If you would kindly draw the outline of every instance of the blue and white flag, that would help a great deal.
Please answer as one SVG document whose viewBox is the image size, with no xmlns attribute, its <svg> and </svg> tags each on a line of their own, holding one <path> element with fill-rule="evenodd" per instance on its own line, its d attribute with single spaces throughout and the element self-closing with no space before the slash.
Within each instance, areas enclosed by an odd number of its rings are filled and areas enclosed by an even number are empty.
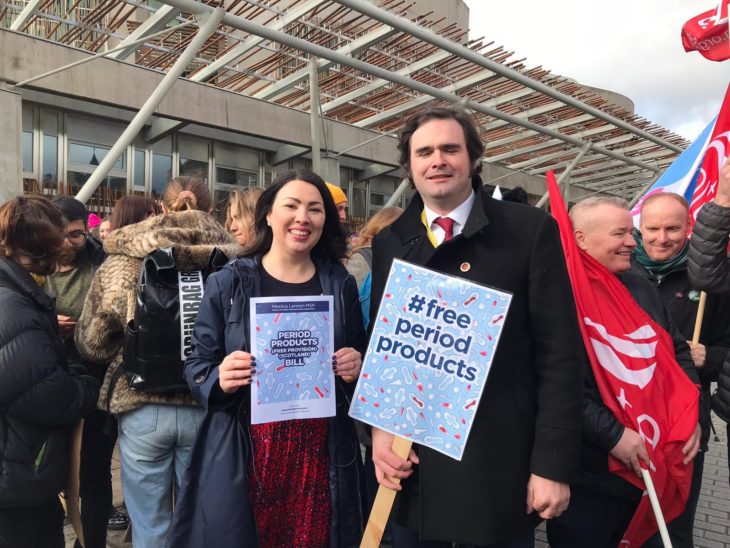
<svg viewBox="0 0 730 548">
<path fill-rule="evenodd" d="M 635 205 L 632 211 L 634 225 L 638 228 L 641 208 L 644 200 L 650 196 L 662 192 L 672 192 L 683 196 L 691 203 L 701 166 L 717 120 L 717 116 L 707 126 L 693 143 L 684 151 L 678 157 L 665 171 Z"/>
</svg>

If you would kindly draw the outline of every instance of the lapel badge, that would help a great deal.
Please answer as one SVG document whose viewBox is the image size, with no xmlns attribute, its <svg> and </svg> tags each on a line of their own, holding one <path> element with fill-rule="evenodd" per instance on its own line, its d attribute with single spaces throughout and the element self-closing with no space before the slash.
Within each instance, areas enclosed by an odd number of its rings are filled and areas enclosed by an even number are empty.
<svg viewBox="0 0 730 548">
<path fill-rule="evenodd" d="M 688 294 L 688 296 L 689 300 L 695 302 L 699 302 L 700 298 L 700 292 L 696 290 L 691 290 Z"/>
<path fill-rule="evenodd" d="M 467 272 L 470 270 L 471 266 L 469 262 L 463 262 L 462 264 L 461 262 L 460 268 L 461 272 Z"/>
</svg>

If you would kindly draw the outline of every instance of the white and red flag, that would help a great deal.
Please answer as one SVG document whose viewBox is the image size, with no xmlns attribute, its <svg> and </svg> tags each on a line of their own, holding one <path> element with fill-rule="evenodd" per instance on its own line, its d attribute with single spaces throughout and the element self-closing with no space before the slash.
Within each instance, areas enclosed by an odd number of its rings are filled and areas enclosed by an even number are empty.
<svg viewBox="0 0 730 548">
<path fill-rule="evenodd" d="M 730 40 L 728 10 L 729 0 L 719 0 L 717 7 L 702 13 L 690 19 L 683 25 L 681 33 L 682 43 L 686 52 L 697 51 L 708 60 L 719 61 L 730 59 Z"/>
<path fill-rule="evenodd" d="M 558 223 L 570 278 L 574 293 L 582 336 L 603 403 L 623 425 L 639 433 L 643 438 L 651 461 L 650 472 L 665 519 L 668 523 L 684 510 L 689 494 L 693 466 L 683 464 L 682 447 L 693 433 L 698 422 L 699 391 L 677 363 L 671 336 L 642 309 L 615 275 L 576 245 L 572 226 L 554 176 L 550 170 L 547 175 L 552 213 Z M 620 547 L 639 547 L 659 529 L 648 497 L 644 495 Z M 644 490 L 644 482 L 618 460 L 609 455 L 609 470 Z"/>
</svg>

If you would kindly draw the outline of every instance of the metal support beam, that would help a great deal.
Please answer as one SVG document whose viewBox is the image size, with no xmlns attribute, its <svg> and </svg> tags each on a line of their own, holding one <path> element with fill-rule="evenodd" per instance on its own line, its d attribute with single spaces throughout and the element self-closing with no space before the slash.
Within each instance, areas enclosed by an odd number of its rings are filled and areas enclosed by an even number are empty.
<svg viewBox="0 0 730 548">
<path fill-rule="evenodd" d="M 573 169 L 580 161 L 583 157 L 592 147 L 592 143 L 588 142 L 581 149 L 574 159 L 560 175 L 557 180 L 558 188 Z M 549 192 L 546 192 L 540 199 L 536 205 L 537 208 L 543 207 L 549 198 Z"/>
<path fill-rule="evenodd" d="M 283 145 L 277 149 L 277 150 L 271 157 L 270 162 L 272 166 L 278 165 L 305 154 L 311 149 L 295 145 Z"/>
<path fill-rule="evenodd" d="M 81 59 L 46 72 L 21 81 L 11 87 L 18 88 L 25 86 L 30 83 L 89 62 L 102 57 L 107 57 L 125 47 L 142 43 L 154 36 L 196 24 L 196 21 L 188 21 L 170 29 L 166 29 L 155 34 L 150 35 L 130 43 L 125 46 L 119 46 Z"/>
<path fill-rule="evenodd" d="M 682 152 L 682 148 L 598 109 L 585 104 L 571 96 L 562 93 L 517 71 L 490 59 L 458 43 L 447 39 L 417 24 L 389 12 L 369 2 L 361 0 L 335 0 L 340 4 L 426 42 L 519 83 L 605 121 L 676 152 Z"/>
<path fill-rule="evenodd" d="M 191 81 L 202 82 L 208 80 L 226 65 L 233 63 L 252 49 L 260 45 L 265 39 L 258 36 L 253 36 L 231 48 L 230 50 L 214 61 L 194 74 L 189 78 Z M 287 26 L 305 15 L 328 0 L 311 0 L 301 5 L 287 11 L 285 15 L 267 25 L 274 30 L 282 30 Z"/>
<path fill-rule="evenodd" d="M 182 122 L 175 120 L 164 118 L 153 118 L 152 123 L 149 128 L 145 129 L 144 136 L 145 142 L 150 143 L 150 144 L 158 141 L 171 134 L 175 131 L 188 124 L 188 122 Z"/>
<path fill-rule="evenodd" d="M 401 197 L 406 191 L 411 184 L 408 178 L 404 178 L 391 196 L 384 205 L 383 207 L 391 207 L 396 205 L 400 201 Z"/>
<path fill-rule="evenodd" d="M 358 181 L 363 181 L 367 180 L 389 173 L 398 169 L 398 166 L 390 166 L 382 164 L 370 164 L 362 170 L 358 177 Z"/>
<path fill-rule="evenodd" d="M 640 199 L 649 189 L 656 181 L 662 174 L 656 174 L 653 178 L 644 185 L 629 203 L 629 208 L 632 209 Z"/>
<path fill-rule="evenodd" d="M 395 30 L 387 26 L 383 26 L 375 30 L 354 40 L 350 43 L 335 50 L 336 53 L 352 57 L 357 53 L 395 34 Z M 270 99 L 282 92 L 306 80 L 309 73 L 309 69 L 303 68 L 269 86 L 253 95 L 254 98 L 266 100 Z M 328 59 L 318 61 L 319 69 L 323 70 L 328 68 L 336 63 Z"/>
<path fill-rule="evenodd" d="M 97 167 L 75 197 L 83 203 L 88 201 L 121 155 L 138 134 L 168 92 L 211 35 L 215 32 L 226 11 L 221 7 L 211 9 L 209 14 L 195 36 L 133 119 L 109 152 Z"/>
<path fill-rule="evenodd" d="M 389 119 L 398 116 L 407 111 L 416 108 L 433 100 L 433 97 L 426 95 L 417 98 L 381 112 L 359 121 L 352 124 L 358 127 L 370 127 Z M 455 82 L 445 87 L 440 89 L 446 92 L 455 94 L 466 88 L 476 85 L 492 77 L 494 73 L 487 71 L 483 71 L 476 74 Z"/>
<path fill-rule="evenodd" d="M 16 17 L 11 24 L 9 28 L 14 31 L 20 31 L 23 26 L 27 23 L 37 8 L 42 4 L 43 0 L 29 0 L 28 2 L 22 10 Z"/>
<path fill-rule="evenodd" d="M 310 113 L 311 151 L 312 170 L 319 175 L 321 167 L 321 158 L 319 106 L 320 107 L 318 73 L 318 63 L 316 58 L 309 59 L 309 80 L 310 102 L 311 106 Z"/>
<path fill-rule="evenodd" d="M 585 142 L 577 138 L 554 131 L 495 109 L 489 108 L 477 102 L 466 99 L 432 86 L 396 74 L 387 70 L 296 37 L 288 35 L 231 14 L 225 14 L 223 20 L 224 24 L 300 50 L 384 79 L 444 101 L 460 104 L 470 110 L 483 113 L 572 144 L 577 147 L 583 147 Z M 215 9 L 210 6 L 191 0 L 162 0 L 167 3 L 190 13 L 204 13 Z M 655 171 L 656 168 L 598 146 L 594 144 L 593 150 L 631 165 Z M 477 54 L 480 59 L 485 59 Z"/>
<path fill-rule="evenodd" d="M 112 58 L 122 60 L 135 53 L 138 48 L 139 40 L 156 33 L 163 29 L 180 14 L 180 10 L 167 5 L 163 5 L 158 9 L 145 21 L 136 29 L 125 38 L 119 45 L 120 50 L 115 52 L 108 57 Z"/>
<path fill-rule="evenodd" d="M 355 100 L 367 94 L 386 86 L 389 81 L 382 79 L 375 79 L 374 81 L 353 91 L 332 100 L 325 104 L 321 108 L 323 114 L 335 108 L 347 103 Z M 394 72 L 402 76 L 409 76 L 412 74 L 439 62 L 449 57 L 449 53 L 442 51 L 436 53 Z"/>
</svg>

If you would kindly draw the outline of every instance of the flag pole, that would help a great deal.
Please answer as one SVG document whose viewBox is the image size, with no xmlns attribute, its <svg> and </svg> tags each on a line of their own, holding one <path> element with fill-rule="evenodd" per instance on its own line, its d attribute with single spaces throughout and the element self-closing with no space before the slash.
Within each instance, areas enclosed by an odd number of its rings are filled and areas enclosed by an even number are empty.
<svg viewBox="0 0 730 548">
<path fill-rule="evenodd" d="M 395 499 L 396 491 L 380 485 L 378 489 L 363 537 L 361 541 L 360 548 L 379 548 L 383 534 Z M 393 441 L 392 450 L 396 455 L 403 459 L 407 459 L 412 445 L 410 440 L 399 436 L 395 436 Z M 400 484 L 400 480 L 396 478 L 388 478 L 394 483 Z"/>
<path fill-rule="evenodd" d="M 641 470 L 645 485 L 658 526 L 660 535 L 665 548 L 672 548 L 672 545 L 663 515 L 649 471 L 642 468 Z"/>
<path fill-rule="evenodd" d="M 706 291 L 701 291 L 697 314 L 694 329 L 692 340 L 692 344 L 699 344 L 700 335 L 706 303 L 707 295 Z"/>
</svg>

